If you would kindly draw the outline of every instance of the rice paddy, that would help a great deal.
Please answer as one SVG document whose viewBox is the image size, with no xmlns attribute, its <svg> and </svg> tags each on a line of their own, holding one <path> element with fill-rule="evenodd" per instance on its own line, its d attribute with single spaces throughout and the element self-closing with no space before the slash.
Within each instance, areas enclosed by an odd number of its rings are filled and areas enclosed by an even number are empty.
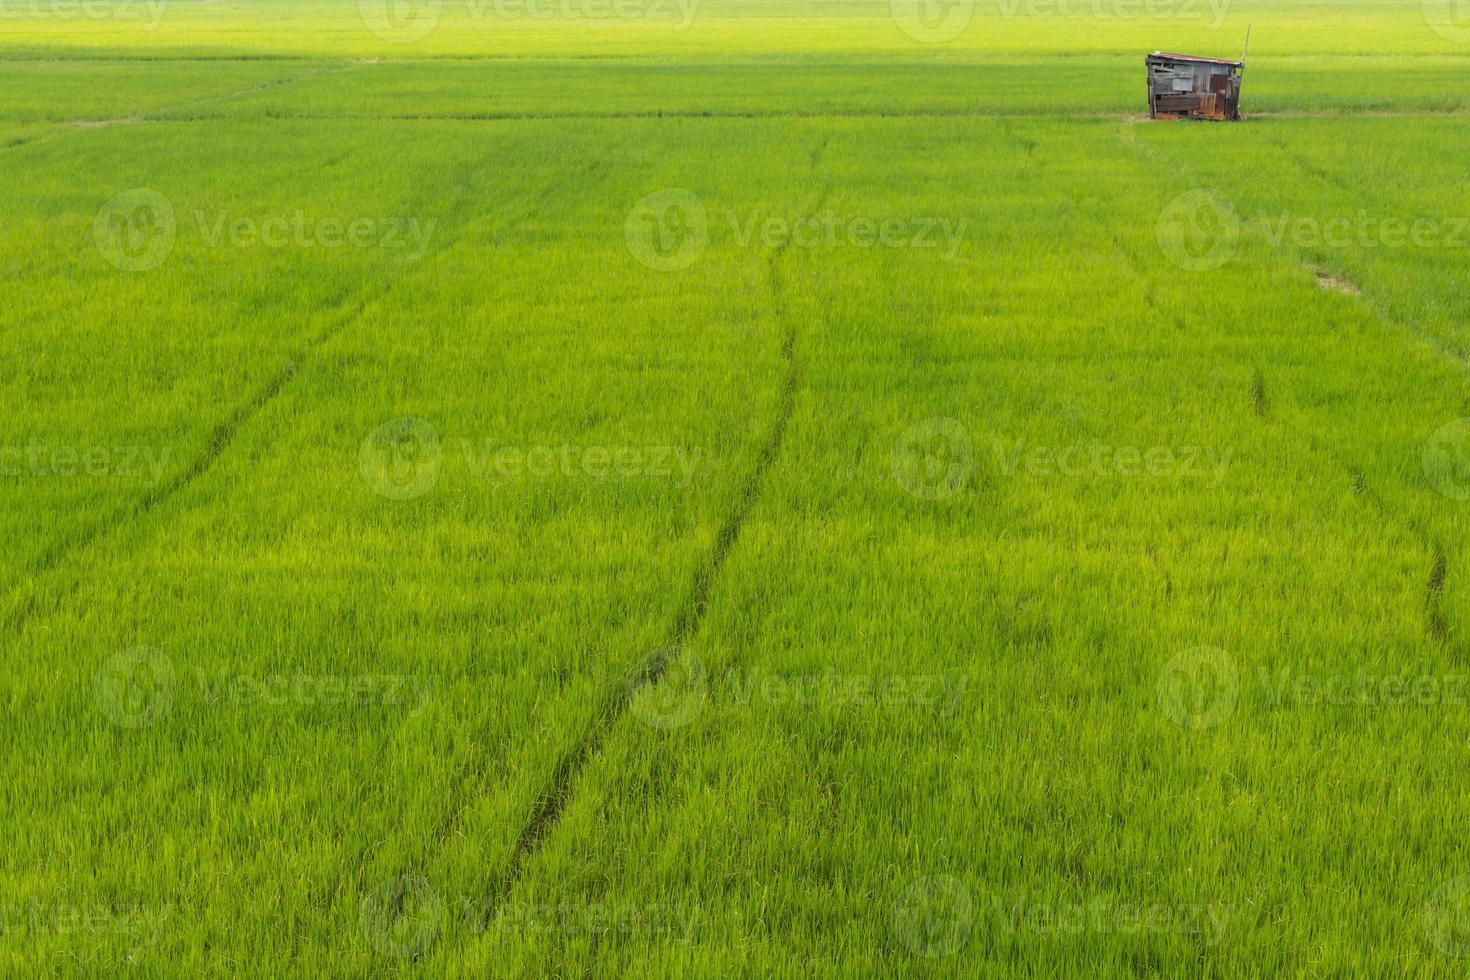
<svg viewBox="0 0 1470 980">
<path fill-rule="evenodd" d="M 1470 953 L 1470 800 L 1470 387 L 1470 24 L 1440 2 L 923 3 L 693 0 L 354 2 L 0 0 L 0 583 L 0 828 L 0 969 L 18 975 L 1184 975 L 1458 975 Z M 1254 25 L 1238 125 L 1149 121 L 1142 56 L 1158 48 L 1233 58 Z"/>
</svg>

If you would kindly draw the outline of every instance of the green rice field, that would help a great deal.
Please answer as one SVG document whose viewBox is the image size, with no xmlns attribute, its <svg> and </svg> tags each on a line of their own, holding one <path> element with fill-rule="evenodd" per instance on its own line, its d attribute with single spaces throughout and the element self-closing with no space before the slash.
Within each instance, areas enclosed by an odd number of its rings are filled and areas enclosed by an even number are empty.
<svg viewBox="0 0 1470 980">
<path fill-rule="evenodd" d="M 0 0 L 0 841 L 0 972 L 7 976 L 1452 977 L 1470 966 L 1470 8 L 1429 0 Z M 1157 49 L 1236 59 L 1251 28 L 1240 123 L 1150 121 L 1143 58 Z"/>
</svg>

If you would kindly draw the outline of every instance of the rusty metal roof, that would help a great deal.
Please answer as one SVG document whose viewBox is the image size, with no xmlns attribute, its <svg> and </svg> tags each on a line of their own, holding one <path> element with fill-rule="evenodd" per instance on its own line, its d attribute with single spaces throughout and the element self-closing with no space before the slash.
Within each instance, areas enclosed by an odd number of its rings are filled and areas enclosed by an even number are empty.
<svg viewBox="0 0 1470 980">
<path fill-rule="evenodd" d="M 1212 64 L 1235 67 L 1243 67 L 1244 62 L 1240 61 L 1179 54 L 1157 51 L 1148 56 L 1151 60 L 1155 58 L 1180 62 Z"/>
</svg>

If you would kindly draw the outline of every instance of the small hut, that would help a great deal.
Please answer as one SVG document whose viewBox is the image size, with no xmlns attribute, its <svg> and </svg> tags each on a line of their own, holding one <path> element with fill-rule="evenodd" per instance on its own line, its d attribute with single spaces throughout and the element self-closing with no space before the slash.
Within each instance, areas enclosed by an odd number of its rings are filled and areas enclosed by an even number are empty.
<svg viewBox="0 0 1470 980">
<path fill-rule="evenodd" d="M 1235 121 L 1239 119 L 1239 100 L 1244 62 L 1159 52 L 1146 57 L 1150 114 L 1154 119 L 1201 119 L 1219 121 Z"/>
</svg>

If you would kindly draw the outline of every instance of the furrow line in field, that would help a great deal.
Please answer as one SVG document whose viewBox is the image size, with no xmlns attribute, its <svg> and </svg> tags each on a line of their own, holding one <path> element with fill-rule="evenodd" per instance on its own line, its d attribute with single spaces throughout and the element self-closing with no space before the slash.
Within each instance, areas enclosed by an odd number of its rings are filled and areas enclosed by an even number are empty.
<svg viewBox="0 0 1470 980">
<path fill-rule="evenodd" d="M 48 122 L 46 131 L 33 136 L 23 137 L 0 146 L 0 152 L 18 149 L 52 140 L 74 128 L 63 123 Z"/>
<path fill-rule="evenodd" d="M 216 425 L 203 452 L 184 469 L 137 499 L 119 508 L 107 518 L 71 537 L 59 541 L 34 561 L 27 571 L 28 577 L 38 577 L 55 570 L 73 553 L 86 549 L 130 521 L 149 514 L 186 489 L 204 475 L 233 443 L 241 429 L 276 399 L 296 375 L 307 358 L 318 348 L 329 341 L 362 315 L 370 300 L 364 298 L 349 312 L 312 340 L 247 401 L 240 404 L 221 422 Z M 37 611 L 39 599 L 33 590 L 28 598 L 8 615 L 7 630 L 17 632 L 21 631 Z"/>
<path fill-rule="evenodd" d="M 1324 446 L 1310 433 L 1287 424 L 1288 428 L 1298 432 L 1316 452 L 1326 456 L 1350 473 L 1354 492 L 1368 502 L 1380 519 L 1386 523 L 1397 523 L 1409 529 L 1420 545 L 1432 555 L 1432 567 L 1424 588 L 1425 631 L 1432 640 L 1459 656 L 1464 654 L 1454 646 L 1451 630 L 1443 610 L 1443 594 L 1448 571 L 1447 555 L 1440 538 L 1415 517 L 1395 512 L 1368 484 L 1363 471 L 1350 465 L 1332 450 Z"/>
<path fill-rule="evenodd" d="M 833 118 L 875 120 L 894 119 L 1035 119 L 1118 120 L 1128 123 L 1147 121 L 1147 117 L 1132 110 L 1054 111 L 1022 109 L 1008 110 L 960 108 L 912 109 L 829 108 L 816 110 L 798 109 L 759 109 L 741 110 L 685 109 L 656 110 L 537 112 L 504 110 L 466 113 L 404 113 L 379 116 L 319 116 L 311 114 L 283 114 L 274 118 L 325 119 L 367 119 L 383 121 L 453 121 L 464 122 L 539 121 L 585 121 L 642 119 L 822 119 Z M 1319 114 L 1291 112 L 1259 113 L 1256 118 L 1406 118 L 1461 117 L 1470 115 L 1468 109 L 1365 113 L 1349 110 Z"/>
<path fill-rule="evenodd" d="M 776 120 L 787 119 L 924 120 L 968 119 L 983 120 L 1116 120 L 1128 126 L 1147 121 L 1147 117 L 1130 110 L 1069 111 L 970 109 L 900 110 L 831 108 L 818 110 L 786 109 L 719 110 L 694 109 L 542 112 L 505 110 L 467 113 L 328 113 L 273 111 L 269 118 L 276 121 L 321 122 L 521 122 L 544 121 L 587 122 L 637 120 Z M 1347 110 L 1327 113 L 1279 112 L 1258 113 L 1252 118 L 1384 118 L 1388 119 L 1451 118 L 1470 116 L 1470 110 L 1429 110 L 1405 112 L 1359 112 Z M 172 107 L 160 109 L 137 120 L 157 124 L 187 124 L 213 122 L 232 117 L 207 115 L 165 116 L 155 114 L 170 111 Z M 244 91 L 184 105 L 203 104 L 251 94 Z M 308 79 L 325 71 L 300 77 Z"/>
<path fill-rule="evenodd" d="M 1400 320 L 1389 314 L 1366 290 L 1361 294 L 1379 321 L 1430 347 L 1446 358 L 1456 362 L 1461 368 L 1470 368 L 1470 350 L 1437 335 Z M 1344 193 L 1356 200 L 1360 200 L 1365 196 L 1362 188 L 1351 186 L 1343 179 L 1298 156 L 1281 140 L 1267 140 L 1302 173 L 1334 190 Z"/>
<path fill-rule="evenodd" d="M 323 75 L 348 71 L 360 66 L 351 65 L 346 67 L 332 67 L 275 80 L 220 95 L 206 96 L 126 116 L 103 119 L 83 119 L 50 122 L 51 131 L 0 146 L 0 151 L 9 150 L 52 140 L 69 133 L 82 132 L 110 128 L 115 126 L 162 122 L 191 122 L 212 121 L 215 117 L 190 117 L 160 118 L 154 114 L 227 101 Z"/>
<path fill-rule="evenodd" d="M 143 114 L 143 121 L 154 121 L 155 114 L 199 106 L 209 105 L 241 98 L 261 92 L 326 75 L 346 73 L 366 66 L 367 63 L 360 62 L 347 65 L 324 68 L 258 84 L 223 94 L 188 100 L 159 108 Z"/>
<path fill-rule="evenodd" d="M 33 136 L 16 139 L 6 143 L 2 146 L 0 146 L 0 150 L 4 150 L 13 149 L 29 145 L 44 138 L 40 136 Z"/>
<path fill-rule="evenodd" d="M 1445 553 L 1441 550 L 1436 553 L 1434 566 L 1426 586 L 1425 602 L 1430 634 L 1437 641 L 1443 645 L 1450 642 L 1450 633 L 1443 609 L 1443 593 L 1448 570 Z"/>
<path fill-rule="evenodd" d="M 1424 588 L 1423 599 L 1427 634 L 1438 644 L 1460 654 L 1453 646 L 1451 630 L 1443 609 L 1443 594 L 1448 571 L 1448 560 L 1442 541 L 1415 517 L 1395 513 L 1383 499 L 1368 485 L 1365 474 L 1361 470 L 1351 466 L 1329 449 L 1322 447 L 1310 433 L 1303 433 L 1304 438 L 1317 451 L 1331 458 L 1351 474 L 1354 492 L 1366 500 L 1384 522 L 1392 523 L 1396 522 L 1408 528 L 1432 556 L 1432 567 Z"/>
<path fill-rule="evenodd" d="M 1448 561 L 1443 541 L 1413 516 L 1398 516 L 1399 520 L 1411 528 L 1421 542 L 1433 554 L 1433 564 L 1424 588 L 1426 631 L 1435 642 L 1463 657 L 1465 653 L 1456 648 L 1443 606 L 1444 589 L 1448 573 Z M 1462 368 L 1470 367 L 1470 352 L 1432 333 L 1417 328 L 1390 315 L 1366 292 L 1363 296 L 1376 319 L 1386 326 L 1430 347 Z M 1300 172 L 1335 190 L 1361 198 L 1361 189 L 1349 186 L 1345 180 L 1300 157 L 1281 141 L 1271 140 L 1284 157 L 1297 167 Z M 1386 521 L 1396 517 L 1384 501 L 1369 490 L 1362 472 L 1353 469 L 1356 486 Z"/>
<path fill-rule="evenodd" d="M 0 55 L 0 63 L 93 63 L 126 62 L 167 63 L 296 62 L 307 60 L 366 60 L 401 66 L 420 66 L 441 63 L 569 62 L 574 63 L 608 62 L 662 66 L 670 61 L 668 53 L 625 53 L 616 51 L 541 53 L 521 52 L 449 51 L 393 57 L 369 50 L 363 54 L 339 54 L 293 51 L 211 51 L 207 53 L 142 47 L 104 48 L 46 48 L 34 43 L 26 47 L 16 43 L 14 51 Z M 1116 51 L 1058 47 L 1054 49 L 1012 50 L 987 58 L 988 63 L 1008 65 L 1131 57 L 1132 50 Z M 1348 63 L 1397 60 L 1402 55 L 1376 50 L 1315 49 L 1305 46 L 1293 50 L 1292 58 L 1308 57 Z M 837 50 L 828 55 L 847 64 L 877 62 L 892 68 L 927 64 L 896 50 L 885 52 Z M 685 63 L 707 67 L 729 64 L 785 67 L 788 61 L 801 55 L 800 50 L 767 54 L 750 54 L 724 61 L 716 56 L 703 60 L 691 59 Z M 1429 53 L 1434 59 L 1448 61 L 1470 59 L 1470 54 L 1441 50 Z M 303 31 L 308 35 L 347 37 L 350 32 L 317 29 Z M 57 53 L 64 50 L 70 54 L 64 57 Z"/>
<path fill-rule="evenodd" d="M 404 114 L 272 112 L 269 118 L 277 122 L 441 122 L 450 123 L 652 121 L 663 119 L 693 121 L 808 119 L 896 120 L 936 120 L 955 119 L 998 120 L 1058 119 L 1077 120 L 1116 120 L 1128 127 L 1147 119 L 1131 111 L 1068 112 L 971 110 L 886 111 L 862 109 L 717 111 L 717 110 L 641 110 L 598 112 L 577 111 L 551 112 L 408 113 Z M 125 124 L 184 125 L 217 122 L 235 117 L 216 115 L 161 115 L 190 107 L 205 106 L 330 73 L 349 71 L 349 67 L 306 74 L 226 94 L 155 109 L 139 115 L 101 120 L 75 120 L 54 123 L 53 132 L 0 145 L 0 152 L 54 139 L 67 133 Z M 1470 116 L 1470 110 L 1428 110 L 1411 112 L 1257 113 L 1254 118 L 1426 118 Z M 1457 356 L 1470 357 L 1470 352 L 1461 352 Z"/>
<path fill-rule="evenodd" d="M 118 508 L 108 517 L 89 528 L 57 543 L 22 571 L 28 580 L 55 570 L 70 556 L 93 545 L 130 521 L 149 514 L 176 496 L 206 474 L 233 443 L 239 432 L 281 395 L 315 353 L 361 319 L 371 303 L 386 296 L 393 289 L 394 281 L 390 276 L 383 285 L 347 304 L 341 313 L 314 337 L 309 338 L 278 372 L 251 398 L 238 406 L 214 428 L 203 452 L 180 473 L 137 499 Z M 36 614 L 39 601 L 33 588 L 29 596 L 6 613 L 3 623 L 5 631 L 19 634 Z M 451 247 L 453 240 L 445 240 L 432 254 L 441 253 Z"/>
<path fill-rule="evenodd" d="M 1426 631 L 1432 640 L 1446 647 L 1451 646 L 1451 632 L 1443 612 L 1443 592 L 1448 569 L 1447 557 L 1441 540 L 1415 516 L 1396 512 L 1368 483 L 1365 472 L 1351 463 L 1335 450 L 1318 439 L 1311 431 L 1280 418 L 1271 418 L 1268 405 L 1261 400 L 1264 396 L 1264 379 L 1258 368 L 1252 386 L 1253 394 L 1257 399 L 1257 416 L 1264 420 L 1269 419 L 1306 444 L 1316 454 L 1324 457 L 1348 474 L 1353 493 L 1363 499 L 1384 524 L 1396 524 L 1408 530 L 1424 550 L 1432 556 L 1433 564 L 1424 592 Z"/>
<path fill-rule="evenodd" d="M 517 839 L 508 863 L 487 903 L 481 924 L 488 925 L 513 890 L 526 863 L 558 823 L 572 797 L 577 780 L 591 758 L 598 753 L 634 699 L 645 690 L 657 686 L 705 620 L 714 587 L 780 453 L 794 411 L 800 376 L 797 352 L 798 326 L 789 314 L 780 266 L 790 242 L 781 242 L 768 256 L 767 273 L 774 315 L 785 327 L 780 351 L 784 370 L 776 416 L 770 433 L 740 489 L 733 508 L 722 523 L 708 556 L 696 571 L 689 596 L 672 623 L 666 647 L 636 668 L 595 716 L 590 728 L 557 766 Z M 802 213 L 803 218 L 817 212 L 829 193 L 824 189 Z M 812 170 L 818 169 L 826 140 L 811 155 Z"/>
<path fill-rule="evenodd" d="M 1259 366 L 1254 372 L 1252 380 L 1252 398 L 1254 410 L 1257 417 L 1261 419 L 1266 419 L 1270 417 L 1270 399 L 1264 375 Z"/>
<path fill-rule="evenodd" d="M 1328 459 L 1337 467 L 1348 474 L 1353 493 L 1362 498 L 1384 524 L 1397 524 L 1407 529 L 1425 551 L 1432 555 L 1433 565 L 1425 590 L 1424 599 L 1427 634 L 1443 647 L 1451 645 L 1451 633 L 1443 611 L 1443 591 L 1448 568 L 1446 554 L 1439 538 L 1414 516 L 1395 512 L 1368 484 L 1365 473 L 1321 441 L 1309 430 L 1280 418 L 1272 417 L 1263 373 L 1257 368 L 1252 381 L 1252 396 L 1257 417 L 1264 421 L 1274 422 L 1303 442 L 1315 453 Z"/>
<path fill-rule="evenodd" d="M 1433 565 L 1424 593 L 1426 631 L 1432 639 L 1446 647 L 1451 646 L 1451 631 L 1443 613 L 1443 594 L 1448 568 L 1445 550 L 1439 538 L 1414 516 L 1395 512 L 1368 486 L 1364 472 L 1321 441 L 1310 431 L 1279 418 L 1273 418 L 1264 375 L 1257 365 L 1252 378 L 1251 397 L 1256 415 L 1263 420 L 1270 419 L 1308 445 L 1316 453 L 1327 458 L 1349 475 L 1354 492 L 1365 500 L 1381 521 L 1407 528 L 1423 549 L 1433 557 Z M 1375 308 L 1375 314 L 1380 321 L 1421 342 L 1428 342 L 1444 353 L 1450 352 L 1420 332 L 1396 323 Z M 1121 140 L 1149 160 L 1157 159 L 1155 148 L 1138 143 L 1129 129 L 1125 127 L 1120 133 Z M 1303 164 L 1281 144 L 1277 143 L 1284 155 L 1300 165 L 1304 173 L 1312 174 L 1337 189 L 1347 191 L 1346 187 L 1325 174 Z M 1116 242 L 1137 270 L 1143 268 L 1139 257 L 1115 238 Z M 1463 362 L 1465 355 L 1454 355 Z"/>
</svg>

